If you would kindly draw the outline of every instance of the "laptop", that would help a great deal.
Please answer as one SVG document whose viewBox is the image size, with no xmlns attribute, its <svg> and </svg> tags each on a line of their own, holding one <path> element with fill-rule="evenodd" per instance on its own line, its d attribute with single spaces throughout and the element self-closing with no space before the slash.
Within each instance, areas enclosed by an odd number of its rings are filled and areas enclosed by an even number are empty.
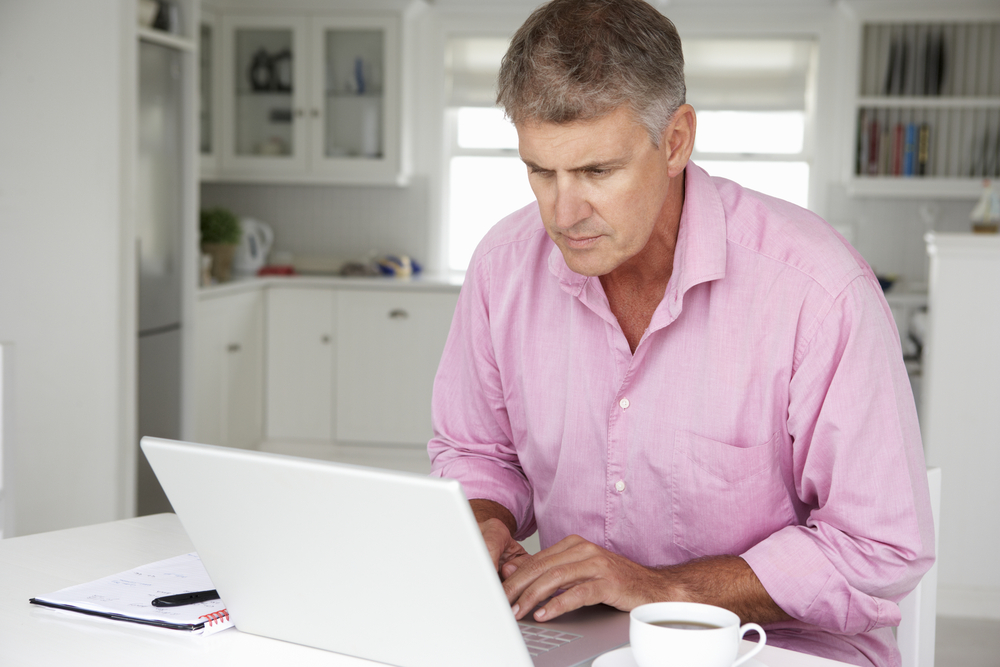
<svg viewBox="0 0 1000 667">
<path fill-rule="evenodd" d="M 516 622 L 459 481 L 246 450 L 144 437 L 140 445 L 238 629 L 250 633 L 404 667 L 566 667 L 589 665 L 594 657 L 628 642 L 628 614 L 603 606 L 585 608 L 545 623 Z"/>
</svg>

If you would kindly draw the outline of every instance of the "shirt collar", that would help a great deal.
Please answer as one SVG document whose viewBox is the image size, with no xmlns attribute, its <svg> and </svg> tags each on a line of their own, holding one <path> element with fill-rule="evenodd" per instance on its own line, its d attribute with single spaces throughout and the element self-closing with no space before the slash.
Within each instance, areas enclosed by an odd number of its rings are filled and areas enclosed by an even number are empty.
<svg viewBox="0 0 1000 667">
<path fill-rule="evenodd" d="M 726 269 L 727 227 L 726 215 L 719 192 L 707 172 L 690 161 L 685 169 L 685 194 L 673 263 L 673 270 L 662 301 L 656 312 L 650 325 L 650 329 L 664 325 L 675 319 L 681 312 L 683 296 L 689 289 L 701 283 L 724 278 Z M 666 316 L 666 321 L 657 321 Z"/>
<path fill-rule="evenodd" d="M 690 161 L 685 169 L 685 194 L 673 263 L 673 270 L 663 300 L 655 313 L 650 328 L 663 325 L 679 316 L 683 294 L 694 285 L 724 277 L 726 264 L 726 217 L 720 196 L 709 174 Z M 607 303 L 600 281 L 574 272 L 568 267 L 558 247 L 554 243 L 547 262 L 549 270 L 559 281 L 563 291 L 586 301 L 592 296 L 598 302 Z M 666 321 L 658 322 L 665 315 Z"/>
</svg>

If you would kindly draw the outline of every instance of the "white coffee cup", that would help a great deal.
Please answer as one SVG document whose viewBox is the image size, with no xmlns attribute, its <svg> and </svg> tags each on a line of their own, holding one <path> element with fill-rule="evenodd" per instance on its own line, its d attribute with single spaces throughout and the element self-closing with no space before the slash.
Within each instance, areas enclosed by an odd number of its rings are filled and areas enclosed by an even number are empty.
<svg viewBox="0 0 1000 667">
<path fill-rule="evenodd" d="M 630 611 L 630 641 L 634 660 L 641 667 L 735 667 L 745 662 L 762 650 L 766 642 L 766 633 L 758 624 L 748 623 L 741 626 L 739 616 L 725 609 L 705 604 L 682 602 L 662 602 L 642 605 Z M 754 630 L 761 636 L 755 648 L 736 659 L 744 634 Z"/>
</svg>

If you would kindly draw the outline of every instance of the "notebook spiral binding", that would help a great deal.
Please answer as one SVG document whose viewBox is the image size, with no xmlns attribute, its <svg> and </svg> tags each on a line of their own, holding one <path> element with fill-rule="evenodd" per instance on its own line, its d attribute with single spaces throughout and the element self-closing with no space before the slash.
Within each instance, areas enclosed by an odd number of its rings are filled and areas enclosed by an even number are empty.
<svg viewBox="0 0 1000 667">
<path fill-rule="evenodd" d="M 223 609 L 223 610 L 200 616 L 201 619 L 206 619 L 205 624 L 207 626 L 211 626 L 216 623 L 220 623 L 229 620 L 229 615 L 227 610 Z"/>
</svg>

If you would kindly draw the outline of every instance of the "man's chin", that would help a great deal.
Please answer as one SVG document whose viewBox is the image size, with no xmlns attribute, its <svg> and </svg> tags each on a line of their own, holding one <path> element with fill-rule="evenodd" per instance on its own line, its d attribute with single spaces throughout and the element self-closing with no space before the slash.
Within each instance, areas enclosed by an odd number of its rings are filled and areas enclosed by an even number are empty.
<svg viewBox="0 0 1000 667">
<path fill-rule="evenodd" d="M 595 253 L 592 253 L 561 249 L 565 261 L 569 269 L 577 274 L 589 277 L 599 277 L 611 272 L 615 267 L 605 258 L 598 257 Z"/>
</svg>

